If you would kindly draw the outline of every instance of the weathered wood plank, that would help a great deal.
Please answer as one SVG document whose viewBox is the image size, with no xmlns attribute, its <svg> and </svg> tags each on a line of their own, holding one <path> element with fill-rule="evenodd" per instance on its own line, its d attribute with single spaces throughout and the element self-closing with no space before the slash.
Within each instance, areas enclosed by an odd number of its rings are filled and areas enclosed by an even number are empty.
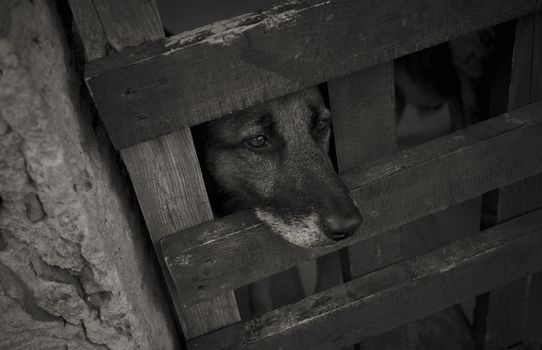
<svg viewBox="0 0 542 350">
<path fill-rule="evenodd" d="M 538 101 L 542 99 L 542 10 L 535 14 L 533 33 L 533 42 L 532 49 L 533 47 L 532 60 L 532 71 L 530 93 L 530 103 Z"/>
<path fill-rule="evenodd" d="M 85 57 L 85 61 L 97 59 L 106 55 L 107 40 L 105 36 L 104 30 L 101 24 L 92 0 L 68 0 L 74 20 L 77 25 L 77 31 L 84 47 Z"/>
<path fill-rule="evenodd" d="M 259 318 L 246 323 L 236 324 L 192 341 L 188 344 L 190 349 L 275 349 L 279 346 L 283 349 L 329 349 L 348 344 L 362 336 L 369 336 L 381 333 L 408 321 L 419 318 L 485 291 L 490 290 L 542 269 L 542 211 L 536 211 L 487 230 L 478 235 L 457 241 L 448 246 L 425 255 L 402 262 L 307 298 L 299 302 L 268 313 Z"/>
<path fill-rule="evenodd" d="M 397 136 L 395 110 L 395 91 L 393 62 L 387 62 L 335 80 L 328 82 L 329 93 L 336 153 L 339 172 L 362 166 L 379 159 L 397 152 Z M 379 239 L 374 239 L 369 242 L 365 241 L 341 250 L 343 265 L 343 279 L 347 281 L 399 261 L 403 258 L 401 246 L 401 235 L 398 229 L 394 229 Z M 367 350 L 375 349 L 380 350 L 386 347 L 390 349 L 407 347 L 407 332 L 404 326 L 390 333 L 386 333 L 371 339 L 364 339 L 359 348 Z"/>
<path fill-rule="evenodd" d="M 205 221 L 212 220 L 213 216 L 204 185 L 190 130 L 186 129 L 121 150 L 122 157 L 130 174 L 152 241 L 156 246 L 161 239 L 177 231 L 185 229 Z M 229 291 L 222 295 L 216 295 L 212 299 L 187 307 L 180 307 L 182 303 L 174 292 L 174 284 L 170 283 L 170 289 L 173 293 L 172 297 L 186 338 L 190 339 L 218 328 L 237 322 L 240 318 L 233 291 Z M 160 248 L 156 248 L 161 262 Z M 167 269 L 165 269 L 167 279 Z"/>
<path fill-rule="evenodd" d="M 531 339 L 538 339 L 542 338 L 542 323 L 540 320 L 542 313 L 542 271 L 529 276 L 529 282 L 528 280 L 529 288 L 529 295 L 527 309 L 527 314 L 525 320 L 524 340 Z"/>
<path fill-rule="evenodd" d="M 529 285 L 530 285 L 527 311 L 525 335 L 525 339 L 529 339 L 542 338 L 542 271 L 530 276 Z M 531 102 L 542 100 L 542 11 L 538 11 L 536 14 L 534 29 L 532 71 L 533 71 L 531 83 Z M 542 10 L 542 1 L 539 1 L 539 9 Z M 538 184 L 542 184 L 542 179 L 538 179 Z"/>
<path fill-rule="evenodd" d="M 463 34 L 490 26 L 532 12 L 536 9 L 536 0 L 394 0 L 390 1 L 324 0 L 290 1 L 270 10 L 245 15 L 129 50 L 93 62 L 87 69 L 87 82 L 98 109 L 117 148 L 122 148 L 190 126 L 326 81 L 341 77 L 354 72 L 445 41 Z"/>
<path fill-rule="evenodd" d="M 393 62 L 389 62 L 328 82 L 328 86 L 333 123 L 338 166 L 340 172 L 364 165 L 394 153 L 397 151 L 395 109 L 395 94 Z"/>
<path fill-rule="evenodd" d="M 376 162 L 365 168 L 358 168 L 345 172 L 341 176 L 356 201 L 365 220 L 354 237 L 329 247 L 318 249 L 302 249 L 280 239 L 256 219 L 252 213 L 240 213 L 196 227 L 168 237 L 162 240 L 162 247 L 167 264 L 185 303 L 189 304 L 242 286 L 303 262 L 377 235 L 423 216 L 439 211 L 489 191 L 542 171 L 542 101 L 416 147 L 406 150 L 386 159 Z"/>
<path fill-rule="evenodd" d="M 331 110 L 333 119 L 333 127 L 339 172 L 366 165 L 397 152 L 397 138 L 395 112 L 395 94 L 393 62 L 388 62 L 328 83 Z M 367 264 L 366 249 L 362 247 L 350 246 L 349 251 L 350 274 L 354 277 L 370 272 L 370 268 L 379 268 L 373 264 Z M 400 236 L 396 233 L 389 233 L 397 239 L 386 241 L 396 247 L 384 247 L 378 244 L 374 247 L 392 255 L 377 257 L 376 261 L 382 266 L 401 260 L 401 253 L 399 248 Z"/>
<path fill-rule="evenodd" d="M 151 41 L 162 39 L 164 35 L 161 22 L 156 5 L 154 0 L 109 1 L 105 0 L 69 0 L 70 7 L 77 25 L 77 30 L 84 45 L 86 60 L 92 60 L 100 58 L 108 54 L 112 51 L 120 51 L 128 47 L 139 45 Z"/>
<path fill-rule="evenodd" d="M 123 150 L 122 155 L 132 179 L 155 249 L 160 238 L 206 220 L 213 219 L 205 191 L 189 129 L 185 129 L 158 139 Z M 82 41 L 85 47 L 86 58 L 96 58 L 109 53 L 113 50 L 121 50 L 128 46 L 138 45 L 144 42 L 163 38 L 164 33 L 154 0 L 109 1 L 101 0 L 70 0 L 70 6 Z M 185 335 L 188 339 L 235 322 L 240 320 L 233 291 L 190 307 L 181 309 L 176 293 L 172 293 L 172 300 Z M 160 256 L 160 249 L 156 249 L 170 290 L 175 290 Z"/>
<path fill-rule="evenodd" d="M 108 43 L 114 51 L 119 51 L 129 47 L 135 46 L 164 37 L 164 32 L 158 10 L 155 0 L 132 0 L 126 1 L 92 0 L 105 32 Z M 132 33 L 127 36 L 126 33 Z"/>
<path fill-rule="evenodd" d="M 530 307 L 529 303 L 531 284 L 531 278 L 526 278 L 515 282 L 489 294 L 487 302 L 487 312 L 476 319 L 477 327 L 485 331 L 476 335 L 477 341 L 484 349 L 501 349 L 517 343 L 525 339 L 528 315 Z M 540 67 L 535 67 L 535 61 L 540 61 L 542 57 L 536 57 L 541 52 L 542 36 L 535 31 L 542 27 L 542 14 L 538 13 L 517 20 L 509 93 L 508 110 L 512 110 L 542 98 L 542 93 L 537 95 L 536 82 L 542 74 Z M 542 174 L 541 174 L 499 189 L 493 205 L 496 209 L 494 219 L 496 224 L 533 210 L 542 207 Z M 538 320 L 530 319 L 535 323 L 542 323 L 542 315 Z"/>
<path fill-rule="evenodd" d="M 533 61 L 533 53 L 534 27 L 536 16 L 533 14 L 517 20 L 514 45 L 509 92 L 508 110 L 509 111 L 536 101 L 531 101 L 531 83 L 533 75 L 532 69 Z"/>
<path fill-rule="evenodd" d="M 69 0 L 70 6 L 76 22 L 78 31 L 85 47 L 86 60 L 92 60 L 100 58 L 108 54 L 112 51 L 120 51 L 128 47 L 135 46 L 148 42 L 164 38 L 164 33 L 158 11 L 154 0 L 109 1 L 105 0 Z"/>
<path fill-rule="evenodd" d="M 184 129 L 151 142 L 144 143 L 122 150 L 122 157 L 129 171 L 145 220 L 153 241 L 157 243 L 161 239 L 171 234 L 209 220 L 213 219 L 212 211 L 208 200 L 189 128 Z"/>
</svg>

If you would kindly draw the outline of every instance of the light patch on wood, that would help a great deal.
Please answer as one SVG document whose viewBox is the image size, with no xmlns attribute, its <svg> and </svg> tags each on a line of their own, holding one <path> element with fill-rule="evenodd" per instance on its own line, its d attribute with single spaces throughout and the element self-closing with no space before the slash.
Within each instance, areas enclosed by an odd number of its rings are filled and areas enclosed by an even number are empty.
<svg viewBox="0 0 542 350">
<path fill-rule="evenodd" d="M 172 258 L 165 257 L 166 263 L 167 264 L 185 265 L 189 265 L 190 263 L 191 255 L 180 255 L 170 259 Z"/>
<path fill-rule="evenodd" d="M 163 55 L 171 54 L 180 48 L 197 43 L 205 43 L 229 46 L 246 32 L 258 26 L 264 26 L 266 30 L 282 27 L 286 25 L 294 25 L 296 18 L 300 16 L 304 11 L 329 4 L 329 0 L 309 6 L 301 7 L 300 1 L 293 1 L 270 8 L 272 9 L 242 15 L 208 25 L 167 38 L 164 47 L 172 49 Z M 295 8 L 290 10 L 282 11 L 283 8 L 295 5 L 299 5 Z"/>
<path fill-rule="evenodd" d="M 466 139 L 464 134 L 457 134 L 459 135 L 454 135 L 452 136 L 452 140 L 457 141 L 464 141 Z"/>
</svg>

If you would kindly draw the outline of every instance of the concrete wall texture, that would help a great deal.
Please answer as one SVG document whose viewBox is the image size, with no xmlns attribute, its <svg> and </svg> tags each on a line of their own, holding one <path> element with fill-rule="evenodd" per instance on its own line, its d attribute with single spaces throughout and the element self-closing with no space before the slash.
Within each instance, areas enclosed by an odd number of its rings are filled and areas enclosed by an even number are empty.
<svg viewBox="0 0 542 350">
<path fill-rule="evenodd" d="M 22 1 L 0 0 L 0 349 L 179 349 L 175 326 L 148 236 L 116 153 L 112 149 L 102 125 L 95 122 L 78 75 L 73 66 L 72 43 L 67 43 L 71 28 L 67 28 L 58 11 L 67 3 L 47 0 Z"/>
</svg>

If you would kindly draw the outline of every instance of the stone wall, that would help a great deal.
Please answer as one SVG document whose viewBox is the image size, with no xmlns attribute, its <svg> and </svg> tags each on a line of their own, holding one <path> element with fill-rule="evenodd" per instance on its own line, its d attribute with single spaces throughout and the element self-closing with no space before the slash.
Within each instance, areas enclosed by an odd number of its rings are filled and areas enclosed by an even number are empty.
<svg viewBox="0 0 542 350">
<path fill-rule="evenodd" d="M 70 30 L 58 13 L 66 4 L 48 0 L 0 0 L 0 349 L 171 349 L 179 347 L 175 327 L 150 243 L 125 175 L 101 125 L 93 121 L 81 82 L 73 66 L 72 44 L 67 43 Z"/>
</svg>

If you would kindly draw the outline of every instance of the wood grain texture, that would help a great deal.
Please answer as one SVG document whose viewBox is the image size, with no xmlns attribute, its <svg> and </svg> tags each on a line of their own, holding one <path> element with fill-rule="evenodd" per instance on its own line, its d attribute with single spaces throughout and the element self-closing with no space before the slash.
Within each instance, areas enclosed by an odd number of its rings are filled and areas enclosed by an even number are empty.
<svg viewBox="0 0 542 350">
<path fill-rule="evenodd" d="M 542 324 L 542 315 L 535 318 L 536 308 L 531 311 L 532 305 L 529 301 L 531 299 L 532 275 L 531 277 L 517 281 L 488 295 L 487 306 L 487 313 L 479 314 L 476 320 L 478 329 L 484 331 L 476 334 L 478 344 L 484 349 L 502 349 L 526 339 L 529 323 Z M 542 91 L 538 90 L 539 79 L 542 74 L 542 67 L 534 62 L 540 62 L 542 50 L 542 33 L 538 32 L 542 29 L 542 18 L 540 12 L 517 20 L 509 92 L 508 110 L 512 110 L 536 101 L 542 98 Z M 542 173 L 535 176 L 499 189 L 494 198 L 495 203 L 490 205 L 496 209 L 493 224 L 500 223 L 532 210 L 542 207 Z"/>
<path fill-rule="evenodd" d="M 164 33 L 156 5 L 154 0 L 109 1 L 105 0 L 68 0 L 77 26 L 77 31 L 84 45 L 86 61 L 98 59 L 105 56 L 113 51 L 120 51 L 129 47 L 164 38 Z"/>
<path fill-rule="evenodd" d="M 281 240 L 250 213 L 240 213 L 208 223 L 168 237 L 162 240 L 164 256 L 184 302 L 188 304 L 237 288 L 303 262 L 378 235 L 411 221 L 468 200 L 488 191 L 542 172 L 542 101 L 451 134 L 439 139 L 404 151 L 363 168 L 355 168 L 340 175 L 349 189 L 365 220 L 355 236 L 323 249 L 303 249 Z"/>
<path fill-rule="evenodd" d="M 397 138 L 395 114 L 395 92 L 393 62 L 388 62 L 328 83 L 331 110 L 333 119 L 333 128 L 339 173 L 353 168 L 363 166 L 397 152 Z M 350 246 L 348 252 L 350 269 L 349 273 L 354 277 L 370 272 L 369 266 L 379 268 L 373 264 L 367 265 L 366 253 L 368 249 L 364 247 Z M 381 256 L 377 259 L 381 267 L 401 259 L 400 248 L 400 238 L 397 232 L 390 232 L 390 239 L 385 242 L 397 247 L 383 247 L 380 241 L 374 248 L 393 255 Z"/>
<path fill-rule="evenodd" d="M 540 320 L 542 313 L 542 272 L 538 272 L 528 277 L 529 295 L 527 309 L 527 314 L 525 320 L 524 339 L 540 339 L 542 336 L 542 323 Z"/>
<path fill-rule="evenodd" d="M 105 36 L 104 29 L 100 22 L 100 21 L 92 0 L 68 0 L 75 23 L 77 24 L 76 29 L 83 44 L 85 55 L 85 61 L 97 59 L 106 55 L 107 51 L 107 40 Z"/>
<path fill-rule="evenodd" d="M 444 248 L 391 266 L 307 298 L 299 302 L 268 313 L 261 317 L 243 324 L 236 324 L 190 342 L 189 349 L 277 349 L 279 345 L 283 349 L 329 349 L 348 344 L 361 337 L 382 333 L 408 321 L 422 317 L 480 293 L 490 290 L 542 269 L 542 211 L 536 211 L 487 230 L 478 235 L 457 241 Z"/>
<path fill-rule="evenodd" d="M 529 294 L 526 319 L 525 320 L 526 328 L 524 332 L 525 339 L 531 339 L 542 338 L 542 272 L 529 276 L 528 286 Z M 531 102 L 542 100 L 542 1 L 539 1 L 539 11 L 535 14 L 535 18 L 533 42 L 533 52 L 531 89 Z M 537 181 L 537 186 L 541 186 L 542 182 L 542 174 Z M 542 198 L 542 189 L 538 188 L 539 198 Z M 531 203 L 530 206 L 532 208 L 537 207 Z"/>
<path fill-rule="evenodd" d="M 190 130 L 186 129 L 121 150 L 122 157 L 130 174 L 148 229 L 161 261 L 159 241 L 170 234 L 213 219 L 212 211 L 208 200 Z M 176 294 L 174 284 L 170 284 L 170 289 L 185 337 L 189 339 L 239 321 L 240 317 L 233 291 L 229 291 L 222 295 L 216 295 L 212 299 L 187 307 L 180 307 L 182 303 Z"/>
<path fill-rule="evenodd" d="M 344 76 L 360 70 L 445 41 L 463 34 L 490 26 L 532 12 L 536 9 L 536 0 L 395 0 L 383 2 L 376 0 L 302 0 L 288 2 L 270 10 L 245 15 L 103 58 L 89 65 L 86 74 L 87 83 L 115 146 L 122 148 L 189 126 L 195 125 L 319 83 Z"/>
<path fill-rule="evenodd" d="M 123 150 L 122 155 L 129 172 L 154 245 L 158 248 L 159 239 L 167 235 L 204 221 L 212 219 L 212 215 L 201 176 L 190 132 L 187 128 L 175 133 Z M 94 58 L 149 41 L 156 40 L 164 37 L 162 26 L 154 0 L 107 1 L 103 0 L 70 0 L 70 5 L 79 34 L 84 45 L 87 59 Z M 240 320 L 235 298 L 232 291 L 188 308 L 181 309 L 174 287 L 163 264 L 166 281 L 172 294 L 172 300 L 185 335 L 188 339 L 235 322 Z M 162 264 L 161 251 L 157 249 L 157 255 Z"/>
<path fill-rule="evenodd" d="M 339 172 L 364 165 L 397 152 L 397 138 L 395 114 L 395 92 L 393 62 L 389 62 L 328 82 L 328 86 L 333 123 L 333 127 Z"/>
<path fill-rule="evenodd" d="M 92 0 L 97 13 L 103 26 L 108 43 L 114 51 L 120 51 L 128 47 L 136 46 L 144 43 L 163 38 L 164 32 L 158 10 L 155 0 L 124 0 L 120 1 L 100 0 Z M 126 33 L 132 33 L 127 36 Z"/>
<path fill-rule="evenodd" d="M 207 196 L 190 132 L 187 128 L 166 136 L 124 149 L 121 153 L 124 162 L 129 172 L 153 244 L 157 246 L 161 239 L 171 234 L 190 227 L 214 219 Z"/>
<path fill-rule="evenodd" d="M 393 62 L 387 62 L 329 82 L 328 86 L 336 153 L 339 172 L 358 167 L 392 154 L 397 151 L 397 136 L 395 112 L 395 91 Z M 380 239 L 372 239 L 370 244 L 366 241 L 341 250 L 343 265 L 343 279 L 347 281 L 399 261 L 403 258 L 400 229 L 393 229 Z M 371 339 L 363 339 L 359 347 L 364 350 L 408 347 L 406 325 L 390 332 L 382 334 Z"/>
<path fill-rule="evenodd" d="M 530 103 L 531 99 L 532 66 L 533 60 L 533 43 L 535 15 L 530 15 L 517 20 L 512 61 L 511 73 L 509 89 L 509 93 L 508 110 L 510 111 Z"/>
<path fill-rule="evenodd" d="M 171 234 L 209 220 L 213 219 L 212 211 L 207 196 L 202 176 L 189 129 L 185 129 L 154 140 L 121 150 L 122 157 L 129 171 L 142 210 L 153 241 L 158 243 L 160 239 Z"/>
<path fill-rule="evenodd" d="M 135 46 L 148 42 L 164 38 L 164 33 L 156 5 L 154 0 L 109 1 L 105 0 L 68 0 L 77 25 L 77 30 L 85 48 L 86 60 L 94 60 L 105 56 L 113 51 L 120 51 L 128 47 Z"/>
<path fill-rule="evenodd" d="M 530 102 L 538 101 L 542 99 L 542 11 L 538 11 L 534 16 L 533 39 L 532 70 L 533 73 L 531 77 L 530 98 Z"/>
</svg>

